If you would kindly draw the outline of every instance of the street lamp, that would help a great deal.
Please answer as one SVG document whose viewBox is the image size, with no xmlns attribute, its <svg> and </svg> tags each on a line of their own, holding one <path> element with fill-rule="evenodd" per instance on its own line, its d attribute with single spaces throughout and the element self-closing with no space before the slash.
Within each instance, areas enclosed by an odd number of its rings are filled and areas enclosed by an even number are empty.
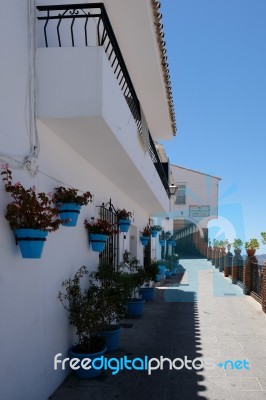
<svg viewBox="0 0 266 400">
<path fill-rule="evenodd" d="M 176 192 L 176 191 L 178 188 L 178 186 L 173 183 L 172 182 L 169 186 L 170 194 L 172 196 L 174 196 Z"/>
</svg>

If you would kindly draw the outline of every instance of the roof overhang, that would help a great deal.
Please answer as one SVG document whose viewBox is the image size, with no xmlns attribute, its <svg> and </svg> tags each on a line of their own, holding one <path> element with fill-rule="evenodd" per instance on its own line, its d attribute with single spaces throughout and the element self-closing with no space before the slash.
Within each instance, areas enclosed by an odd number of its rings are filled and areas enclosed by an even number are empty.
<svg viewBox="0 0 266 400">
<path fill-rule="evenodd" d="M 169 75 L 165 48 L 159 10 L 160 5 L 159 1 L 149 0 L 103 0 L 127 67 L 138 97 L 145 115 L 151 134 L 154 139 L 161 139 L 168 140 L 172 138 L 176 130 L 170 80 Z"/>
</svg>

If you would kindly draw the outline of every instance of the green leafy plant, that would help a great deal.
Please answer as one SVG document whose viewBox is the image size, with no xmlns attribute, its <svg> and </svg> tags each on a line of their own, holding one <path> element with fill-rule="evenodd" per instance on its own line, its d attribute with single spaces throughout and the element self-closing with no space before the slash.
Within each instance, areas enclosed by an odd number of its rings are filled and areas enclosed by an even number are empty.
<svg viewBox="0 0 266 400">
<path fill-rule="evenodd" d="M 106 330 L 110 329 L 110 326 L 118 321 L 125 316 L 126 310 L 125 305 L 130 298 L 131 293 L 128 286 L 126 280 L 128 275 L 120 270 L 115 271 L 112 265 L 104 264 L 99 264 L 96 271 L 92 272 L 90 275 L 91 284 L 96 284 L 99 289 L 99 296 L 104 312 L 102 315 L 102 321 L 103 329 Z"/>
<path fill-rule="evenodd" d="M 165 232 L 163 229 L 159 237 L 160 240 L 168 240 L 171 235 L 170 231 Z"/>
<path fill-rule="evenodd" d="M 77 345 L 74 347 L 74 351 L 78 353 L 91 353 L 99 351 L 104 347 L 104 340 L 98 336 L 103 330 L 104 308 L 101 297 L 99 294 L 100 290 L 96 285 L 92 285 L 85 289 L 82 289 L 82 279 L 88 272 L 87 267 L 83 266 L 75 273 L 74 278 L 65 280 L 62 284 L 62 291 L 60 290 L 58 294 L 58 298 L 68 312 L 69 314 L 69 323 L 75 327 L 78 341 Z"/>
<path fill-rule="evenodd" d="M 132 218 L 132 212 L 128 211 L 124 209 L 120 209 L 116 211 L 116 214 L 117 220 L 122 219 L 128 219 Z"/>
<path fill-rule="evenodd" d="M 144 286 L 148 287 L 150 286 L 150 282 L 155 282 L 156 276 L 159 273 L 158 268 L 158 262 L 154 260 L 149 264 L 144 266 L 143 272 L 143 285 L 146 285 Z"/>
<path fill-rule="evenodd" d="M 136 297 L 140 287 L 144 284 L 145 280 L 144 270 L 142 266 L 141 267 L 140 262 L 136 257 L 132 257 L 131 253 L 126 250 L 123 254 L 123 261 L 120 266 L 120 267 L 123 271 L 126 267 L 128 271 L 125 272 L 125 282 L 126 290 L 128 290 L 130 294 L 131 293 L 133 298 L 135 298 Z"/>
<path fill-rule="evenodd" d="M 45 194 L 44 192 L 36 193 L 35 185 L 26 190 L 20 182 L 12 184 L 12 173 L 6 164 L 1 174 L 5 185 L 5 190 L 10 194 L 13 201 L 7 205 L 7 210 L 5 216 L 10 225 L 11 229 L 18 229 L 22 228 L 33 229 L 38 229 L 49 232 L 59 229 L 60 225 L 63 221 L 58 218 L 59 209 L 54 206 L 52 194 Z"/>
<path fill-rule="evenodd" d="M 150 230 L 154 230 L 159 232 L 160 230 L 161 232 L 162 228 L 160 225 L 154 225 L 150 227 Z"/>
<path fill-rule="evenodd" d="M 265 246 L 266 242 L 266 232 L 261 232 L 262 240 L 262 242 Z"/>
<path fill-rule="evenodd" d="M 232 243 L 232 247 L 233 245 L 234 249 L 241 249 L 243 245 L 243 241 L 241 239 L 237 238 L 236 237 Z"/>
<path fill-rule="evenodd" d="M 258 240 L 255 238 L 250 239 L 249 241 L 245 242 L 245 249 L 250 249 L 254 250 L 259 249 L 260 246 Z"/>
<path fill-rule="evenodd" d="M 88 191 L 84 193 L 81 195 L 78 194 L 78 190 L 73 188 L 66 188 L 61 186 L 56 188 L 55 189 L 54 197 L 54 201 L 59 204 L 69 203 L 73 203 L 83 206 L 81 205 L 86 205 L 90 202 L 92 202 L 92 198 L 93 198 L 92 194 Z"/>
<path fill-rule="evenodd" d="M 151 236 L 151 232 L 149 226 L 147 226 L 143 228 L 144 229 L 140 231 L 140 236 L 144 236 L 149 237 Z"/>
<path fill-rule="evenodd" d="M 215 239 L 213 239 L 212 244 L 213 247 L 218 247 L 219 245 L 219 240 Z"/>
<path fill-rule="evenodd" d="M 118 231 L 115 229 L 113 224 L 106 220 L 98 219 L 95 220 L 92 218 L 91 222 L 88 222 L 88 220 L 86 218 L 84 222 L 85 226 L 85 227 L 90 233 L 94 233 L 107 235 L 110 236 L 116 234 Z"/>
</svg>

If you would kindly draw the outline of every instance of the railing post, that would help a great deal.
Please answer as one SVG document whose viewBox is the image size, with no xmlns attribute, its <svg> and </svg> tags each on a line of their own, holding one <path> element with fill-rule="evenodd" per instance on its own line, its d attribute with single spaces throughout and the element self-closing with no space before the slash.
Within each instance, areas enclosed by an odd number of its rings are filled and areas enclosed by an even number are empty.
<svg viewBox="0 0 266 400">
<path fill-rule="evenodd" d="M 262 310 L 265 314 L 266 312 L 266 263 L 265 261 L 262 270 L 262 287 L 261 291 L 262 295 Z"/>
<path fill-rule="evenodd" d="M 238 278 L 239 259 L 240 255 L 235 254 L 233 257 L 232 270 L 232 284 L 237 284 Z"/>
<path fill-rule="evenodd" d="M 216 247 L 213 247 L 212 252 L 212 265 L 215 266 L 216 255 L 217 249 Z"/>
<path fill-rule="evenodd" d="M 233 255 L 229 250 L 225 257 L 224 274 L 225 277 L 228 277 L 231 271 L 231 276 L 232 274 L 232 267 Z"/>
<path fill-rule="evenodd" d="M 207 251 L 207 259 L 208 261 L 212 260 L 212 247 L 210 246 L 208 246 Z"/>
<path fill-rule="evenodd" d="M 251 273 L 252 263 L 256 263 L 257 262 L 257 258 L 254 256 L 247 256 L 246 262 L 244 267 L 243 276 L 243 292 L 244 294 L 249 295 L 251 290 Z"/>
<path fill-rule="evenodd" d="M 218 247 L 216 251 L 215 264 L 215 268 L 219 268 L 219 264 L 220 252 L 220 248 Z"/>
<path fill-rule="evenodd" d="M 225 249 L 223 246 L 220 250 L 219 255 L 219 272 L 223 272 L 224 270 L 225 260 L 226 252 L 225 254 Z"/>
</svg>

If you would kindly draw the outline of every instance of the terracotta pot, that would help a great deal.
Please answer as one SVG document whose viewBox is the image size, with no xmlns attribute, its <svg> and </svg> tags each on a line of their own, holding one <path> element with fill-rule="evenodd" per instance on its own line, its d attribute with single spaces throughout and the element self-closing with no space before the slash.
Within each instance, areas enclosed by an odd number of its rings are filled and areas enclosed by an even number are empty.
<svg viewBox="0 0 266 400">
<path fill-rule="evenodd" d="M 254 256 L 256 252 L 256 249 L 246 249 L 247 255 L 250 257 Z"/>
</svg>

